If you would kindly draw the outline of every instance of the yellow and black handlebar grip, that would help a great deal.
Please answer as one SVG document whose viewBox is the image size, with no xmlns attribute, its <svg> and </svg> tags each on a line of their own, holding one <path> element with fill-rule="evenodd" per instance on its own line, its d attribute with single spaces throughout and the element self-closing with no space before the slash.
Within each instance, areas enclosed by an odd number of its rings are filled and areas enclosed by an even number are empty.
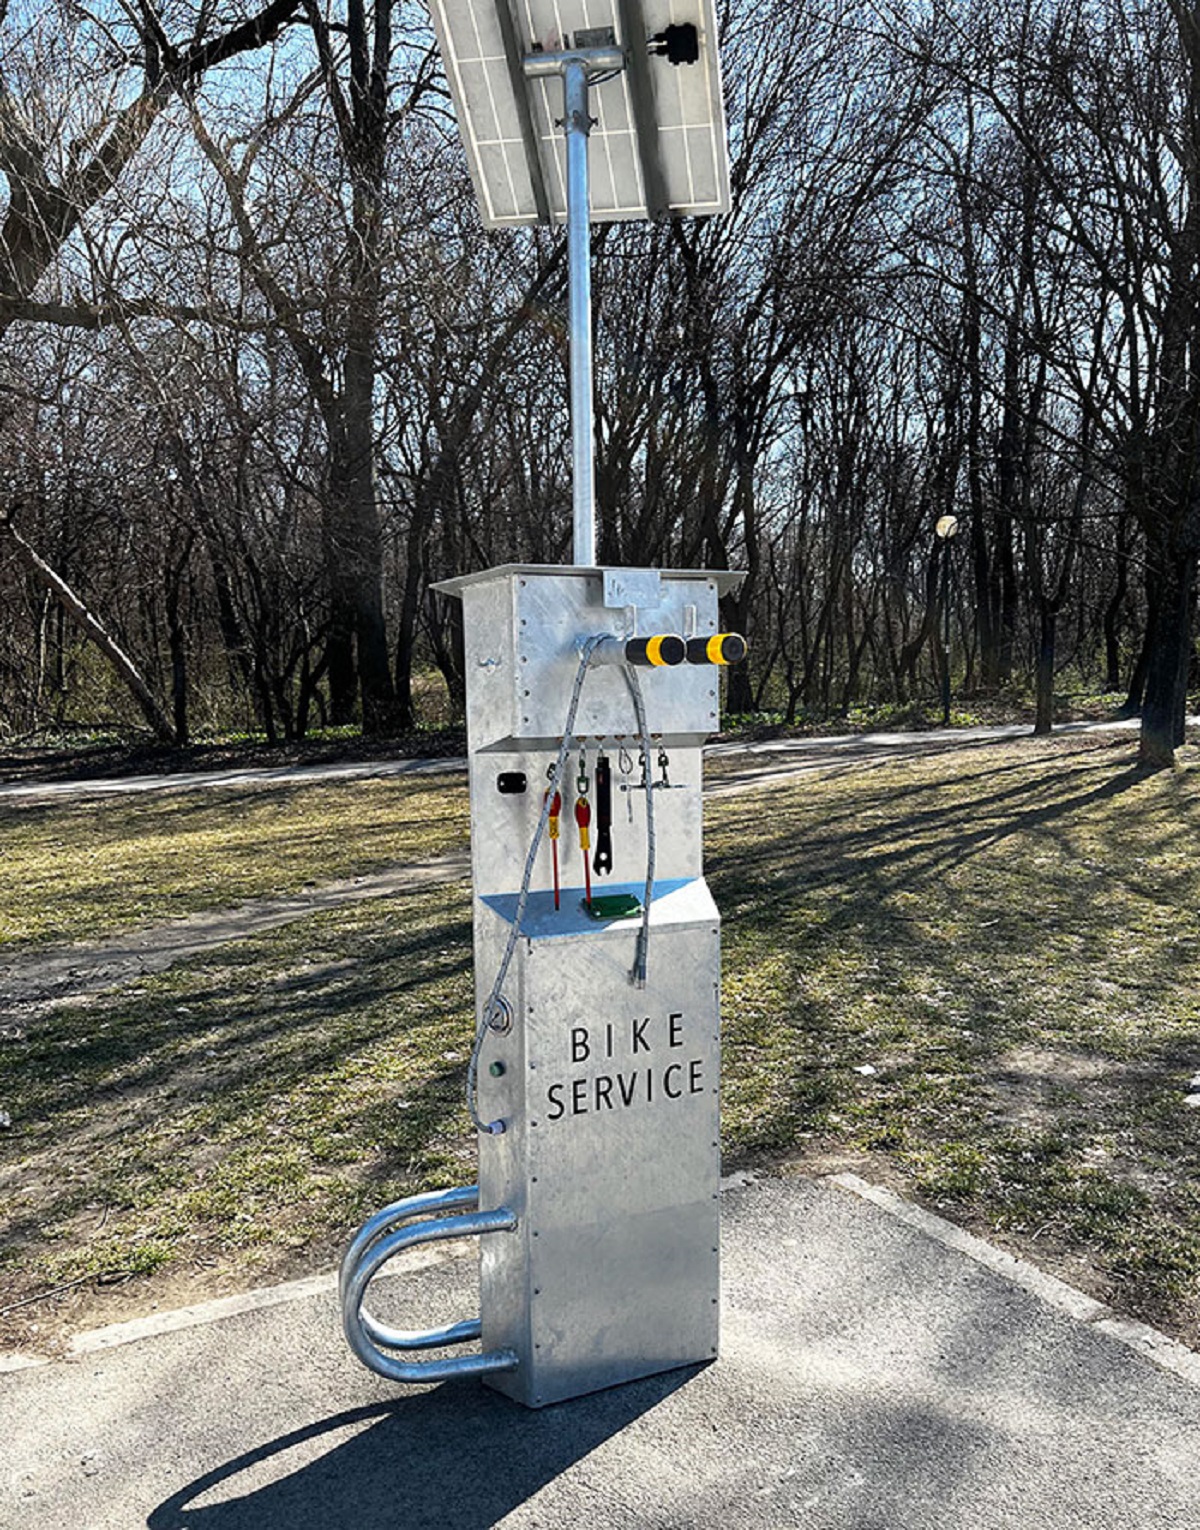
<svg viewBox="0 0 1200 1530">
<path fill-rule="evenodd" d="M 740 662 L 746 657 L 747 647 L 744 637 L 736 633 L 719 633 L 708 637 L 697 636 L 688 640 L 686 647 L 687 662 L 694 665 L 711 664 L 726 666 Z"/>
<path fill-rule="evenodd" d="M 673 634 L 659 634 L 651 636 L 631 638 L 626 641 L 624 655 L 626 661 L 633 666 L 673 667 L 683 663 L 687 653 L 687 648 L 682 638 Z"/>
</svg>

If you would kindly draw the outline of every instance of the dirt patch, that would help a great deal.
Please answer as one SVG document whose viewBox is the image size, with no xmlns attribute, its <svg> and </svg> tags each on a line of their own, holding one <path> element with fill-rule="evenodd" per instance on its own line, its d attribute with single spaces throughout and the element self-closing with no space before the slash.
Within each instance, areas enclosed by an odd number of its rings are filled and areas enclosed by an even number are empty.
<svg viewBox="0 0 1200 1530">
<path fill-rule="evenodd" d="M 126 984 L 218 947 L 337 907 L 459 879 L 470 873 L 470 853 L 464 850 L 313 888 L 288 896 L 258 900 L 231 910 L 203 913 L 92 944 L 53 948 L 0 963 L 0 1026 L 17 1033 L 40 1007 L 77 1003 L 82 997 Z"/>
<path fill-rule="evenodd" d="M 1145 1064 L 1125 1063 L 1098 1056 L 1024 1046 L 1000 1055 L 988 1087 L 994 1101 L 993 1120 L 1002 1124 L 1035 1131 L 1049 1130 L 1061 1123 L 1064 1102 L 1092 1103 L 1097 1109 L 1107 1108 L 1134 1089 L 1147 1086 L 1156 1079 L 1155 1071 Z"/>
</svg>

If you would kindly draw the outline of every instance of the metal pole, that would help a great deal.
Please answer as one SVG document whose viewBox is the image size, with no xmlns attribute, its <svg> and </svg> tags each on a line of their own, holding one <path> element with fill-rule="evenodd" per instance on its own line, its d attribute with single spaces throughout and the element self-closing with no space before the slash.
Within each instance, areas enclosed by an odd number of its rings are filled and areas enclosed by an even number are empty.
<svg viewBox="0 0 1200 1530">
<path fill-rule="evenodd" d="M 563 64 L 564 124 L 566 135 L 570 374 L 573 504 L 573 556 L 576 566 L 592 567 L 596 561 L 595 525 L 594 418 L 592 329 L 589 232 L 590 204 L 588 169 L 588 140 L 591 124 L 588 108 L 588 64 L 581 58 L 568 57 Z"/>
<path fill-rule="evenodd" d="M 948 535 L 942 542 L 943 565 L 942 577 L 943 637 L 942 660 L 942 727 L 949 727 L 951 710 L 950 648 L 951 638 L 950 581 L 950 555 L 951 539 Z"/>
</svg>

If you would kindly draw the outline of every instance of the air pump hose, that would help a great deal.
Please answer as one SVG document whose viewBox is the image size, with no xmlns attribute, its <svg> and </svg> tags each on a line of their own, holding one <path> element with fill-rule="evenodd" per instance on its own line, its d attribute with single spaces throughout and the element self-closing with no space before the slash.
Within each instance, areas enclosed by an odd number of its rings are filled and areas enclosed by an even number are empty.
<svg viewBox="0 0 1200 1530">
<path fill-rule="evenodd" d="M 502 993 L 523 924 L 536 860 L 549 819 L 553 793 L 547 791 L 526 859 L 518 899 L 506 946 L 492 987 L 482 1009 L 467 1070 L 466 1103 L 472 1122 L 478 1131 L 494 1136 L 504 1131 L 503 1121 L 484 1122 L 478 1112 L 478 1067 L 483 1044 L 495 1017 L 502 1012 Z M 649 936 L 649 922 L 655 872 L 656 849 L 650 739 L 640 679 L 630 664 L 622 665 L 633 699 L 642 745 L 647 818 L 647 865 L 642 920 L 631 978 L 640 988 L 645 986 Z M 574 742 L 574 727 L 585 676 L 598 650 L 615 640 L 608 634 L 596 634 L 583 643 L 558 753 L 552 769 L 554 782 L 561 780 L 566 760 Z"/>
</svg>

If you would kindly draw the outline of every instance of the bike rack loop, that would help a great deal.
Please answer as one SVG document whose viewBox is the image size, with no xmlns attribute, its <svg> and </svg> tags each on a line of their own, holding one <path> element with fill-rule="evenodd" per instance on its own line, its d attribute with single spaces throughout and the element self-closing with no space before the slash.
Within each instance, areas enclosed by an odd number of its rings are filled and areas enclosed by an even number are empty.
<svg viewBox="0 0 1200 1530">
<path fill-rule="evenodd" d="M 339 1284 L 343 1329 L 350 1348 L 366 1367 L 390 1380 L 410 1384 L 427 1384 L 464 1376 L 474 1376 L 514 1369 L 519 1361 L 514 1350 L 504 1349 L 431 1361 L 403 1361 L 384 1352 L 439 1347 L 475 1340 L 482 1334 L 479 1317 L 427 1330 L 400 1330 L 376 1320 L 362 1305 L 368 1285 L 386 1262 L 405 1249 L 424 1243 L 466 1236 L 516 1230 L 517 1215 L 505 1208 L 478 1212 L 478 1185 L 411 1196 L 393 1203 L 366 1220 L 351 1242 L 340 1265 Z M 406 1227 L 416 1219 L 436 1213 L 470 1213 L 438 1216 Z"/>
</svg>

